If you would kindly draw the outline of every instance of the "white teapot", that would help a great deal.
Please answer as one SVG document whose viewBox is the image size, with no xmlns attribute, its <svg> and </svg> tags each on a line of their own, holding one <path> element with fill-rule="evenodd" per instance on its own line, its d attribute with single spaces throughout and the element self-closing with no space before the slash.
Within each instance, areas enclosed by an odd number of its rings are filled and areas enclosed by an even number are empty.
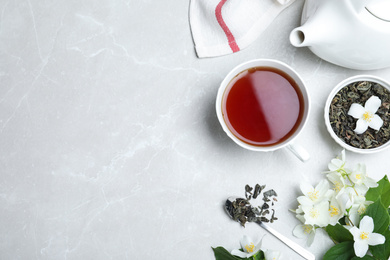
<svg viewBox="0 0 390 260">
<path fill-rule="evenodd" d="M 306 0 L 303 10 L 301 21 L 302 26 L 294 29 L 290 34 L 290 41 L 293 46 L 300 47 L 307 47 L 315 54 L 321 58 L 337 65 L 353 69 L 362 70 L 370 70 L 390 67 L 390 0 Z"/>
</svg>

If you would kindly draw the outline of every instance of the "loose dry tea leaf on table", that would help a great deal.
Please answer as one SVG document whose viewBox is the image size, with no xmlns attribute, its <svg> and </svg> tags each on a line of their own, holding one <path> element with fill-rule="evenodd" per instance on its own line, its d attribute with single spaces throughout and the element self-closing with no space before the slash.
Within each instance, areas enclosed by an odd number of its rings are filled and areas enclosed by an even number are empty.
<svg viewBox="0 0 390 260">
<path fill-rule="evenodd" d="M 272 209 L 272 217 L 266 217 L 270 214 L 269 210 L 270 206 L 267 202 L 271 201 L 270 197 L 273 197 L 272 204 L 277 201 L 275 197 L 277 196 L 276 192 L 272 189 L 264 192 L 262 200 L 265 202 L 261 206 L 255 207 L 252 206 L 249 201 L 252 199 L 256 199 L 267 186 L 256 184 L 254 189 L 248 185 L 245 186 L 245 195 L 246 199 L 238 198 L 231 203 L 226 205 L 228 211 L 235 221 L 237 221 L 243 226 L 245 226 L 246 222 L 254 222 L 258 221 L 265 222 L 272 222 L 278 218 L 274 217 L 275 213 L 274 209 Z"/>
</svg>

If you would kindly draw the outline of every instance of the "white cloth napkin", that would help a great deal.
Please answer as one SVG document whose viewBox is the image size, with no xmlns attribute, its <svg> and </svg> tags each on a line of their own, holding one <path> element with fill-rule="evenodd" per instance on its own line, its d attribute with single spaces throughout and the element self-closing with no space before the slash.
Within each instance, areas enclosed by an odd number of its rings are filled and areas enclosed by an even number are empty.
<svg viewBox="0 0 390 260">
<path fill-rule="evenodd" d="M 248 46 L 265 30 L 278 14 L 296 0 L 191 0 L 189 13 L 190 17 L 190 24 L 196 51 L 199 58 L 220 56 L 236 52 Z"/>
</svg>

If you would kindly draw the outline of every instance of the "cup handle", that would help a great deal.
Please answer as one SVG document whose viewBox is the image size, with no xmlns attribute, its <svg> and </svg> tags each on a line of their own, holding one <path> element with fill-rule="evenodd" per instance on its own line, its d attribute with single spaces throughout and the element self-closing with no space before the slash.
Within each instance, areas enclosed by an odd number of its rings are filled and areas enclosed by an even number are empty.
<svg viewBox="0 0 390 260">
<path fill-rule="evenodd" d="M 296 156 L 303 162 L 305 162 L 309 160 L 310 159 L 310 155 L 309 154 L 302 146 L 291 143 L 286 147 Z"/>
</svg>

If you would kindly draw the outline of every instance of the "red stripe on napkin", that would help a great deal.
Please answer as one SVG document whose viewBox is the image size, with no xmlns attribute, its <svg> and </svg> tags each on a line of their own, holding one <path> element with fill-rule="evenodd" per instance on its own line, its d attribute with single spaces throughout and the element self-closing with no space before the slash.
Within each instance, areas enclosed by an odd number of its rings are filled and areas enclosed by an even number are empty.
<svg viewBox="0 0 390 260">
<path fill-rule="evenodd" d="M 222 8 L 224 4 L 225 4 L 227 0 L 221 0 L 217 6 L 215 10 L 216 19 L 223 30 L 228 40 L 229 45 L 233 52 L 236 52 L 240 50 L 237 44 L 233 35 L 228 27 L 224 21 L 222 15 Z"/>
</svg>

